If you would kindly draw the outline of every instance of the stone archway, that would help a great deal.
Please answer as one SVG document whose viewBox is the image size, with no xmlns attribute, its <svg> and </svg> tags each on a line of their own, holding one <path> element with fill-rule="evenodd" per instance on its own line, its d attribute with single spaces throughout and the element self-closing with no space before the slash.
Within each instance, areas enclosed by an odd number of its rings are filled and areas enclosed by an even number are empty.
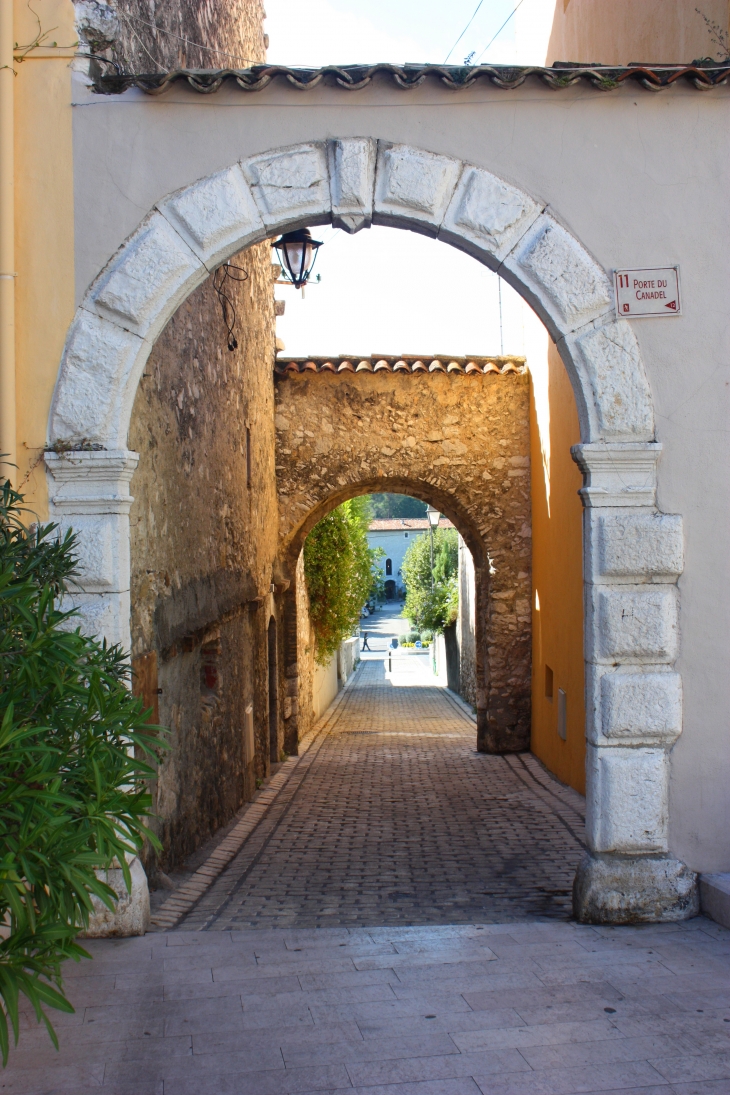
<svg viewBox="0 0 730 1095">
<path fill-rule="evenodd" d="M 531 524 L 529 477 L 529 379 L 521 361 L 504 363 L 502 372 L 493 362 L 472 363 L 470 374 L 453 362 L 451 371 L 402 368 L 392 373 L 384 361 L 355 368 L 351 362 L 334 360 L 320 365 L 278 361 L 276 369 L 276 461 L 279 504 L 279 556 L 281 571 L 289 582 L 287 613 L 298 614 L 298 559 L 307 534 L 324 515 L 349 497 L 380 491 L 408 494 L 433 505 L 450 519 L 464 539 L 473 559 L 475 584 L 475 655 L 477 747 L 481 752 L 506 753 L 530 750 Z M 302 656 L 293 648 L 287 655 L 287 676 L 292 681 Z M 293 725 L 287 736 L 290 751 L 297 745 Z M 299 633 L 293 622 L 287 624 L 287 636 Z"/>
<path fill-rule="evenodd" d="M 673 667 L 677 655 L 678 611 L 676 580 L 682 569 L 681 517 L 658 513 L 655 500 L 656 464 L 661 446 L 655 442 L 651 394 L 631 326 L 614 316 L 610 281 L 605 271 L 545 204 L 479 166 L 425 150 L 364 137 L 312 142 L 251 156 L 160 200 L 89 288 L 69 332 L 50 417 L 49 442 L 59 448 L 85 450 L 47 456 L 52 514 L 82 532 L 83 593 L 79 602 L 89 626 L 116 641 L 129 642 L 128 486 L 137 458 L 125 448 L 134 394 L 152 344 L 183 299 L 227 257 L 272 235 L 298 227 L 330 223 L 353 232 L 374 223 L 418 231 L 461 248 L 506 278 L 542 318 L 567 367 L 578 407 L 582 441 L 573 453 L 584 474 L 588 776 L 588 841 L 591 854 L 579 873 L 577 907 L 583 917 L 602 920 L 679 918 L 696 908 L 696 883 L 682 863 L 668 856 L 668 750 L 681 732 L 681 682 Z"/>
</svg>

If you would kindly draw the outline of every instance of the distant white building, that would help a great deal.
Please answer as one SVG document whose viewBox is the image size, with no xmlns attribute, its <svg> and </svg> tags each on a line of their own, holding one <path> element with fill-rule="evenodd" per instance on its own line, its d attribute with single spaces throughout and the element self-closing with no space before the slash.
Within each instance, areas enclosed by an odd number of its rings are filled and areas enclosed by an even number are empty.
<svg viewBox="0 0 730 1095">
<path fill-rule="evenodd" d="M 376 519 L 371 522 L 368 534 L 368 544 L 371 549 L 381 547 L 386 554 L 377 561 L 384 575 L 386 599 L 393 600 L 405 593 L 405 584 L 402 574 L 402 564 L 406 552 L 415 539 L 428 533 L 429 524 L 427 518 L 406 518 Z M 454 527 L 451 521 L 441 516 L 438 527 L 446 529 Z"/>
</svg>

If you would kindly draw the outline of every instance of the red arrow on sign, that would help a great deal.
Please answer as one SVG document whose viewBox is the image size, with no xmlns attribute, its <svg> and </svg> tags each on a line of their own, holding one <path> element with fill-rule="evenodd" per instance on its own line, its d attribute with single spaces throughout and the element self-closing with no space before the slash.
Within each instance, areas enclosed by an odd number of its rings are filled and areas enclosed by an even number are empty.
<svg viewBox="0 0 730 1095">
<path fill-rule="evenodd" d="M 665 307 L 670 309 L 676 311 L 677 307 L 677 302 L 675 301 L 671 301 L 666 304 Z"/>
</svg>

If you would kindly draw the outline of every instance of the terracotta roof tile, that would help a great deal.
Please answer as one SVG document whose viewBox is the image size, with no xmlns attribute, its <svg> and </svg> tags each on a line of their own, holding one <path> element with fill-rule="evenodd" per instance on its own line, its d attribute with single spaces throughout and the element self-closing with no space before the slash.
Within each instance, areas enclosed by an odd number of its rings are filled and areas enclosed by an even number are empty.
<svg viewBox="0 0 730 1095">
<path fill-rule="evenodd" d="M 429 79 L 452 90 L 464 91 L 469 88 L 481 88 L 485 83 L 503 91 L 519 87 L 529 79 L 540 82 L 557 91 L 584 81 L 602 93 L 615 89 L 626 82 L 654 91 L 670 87 L 675 83 L 703 90 L 728 84 L 730 76 L 730 64 L 723 62 L 683 64 L 633 64 L 625 66 L 555 62 L 552 67 L 488 65 L 469 66 L 377 63 L 370 65 L 334 65 L 313 69 L 262 64 L 246 69 L 185 69 L 149 74 L 104 73 L 93 80 L 92 89 L 99 94 L 121 94 L 134 86 L 149 95 L 159 95 L 179 80 L 200 94 L 216 93 L 225 83 L 246 92 L 259 92 L 277 80 L 301 90 L 308 90 L 321 84 L 336 89 L 357 91 L 379 78 L 389 80 L 398 88 L 411 89 Z"/>
<path fill-rule="evenodd" d="M 381 372 L 409 374 L 431 372 L 467 375 L 525 373 L 525 358 L 516 356 L 479 357 L 474 355 L 466 357 L 451 357 L 444 355 L 440 358 L 420 358 L 414 355 L 374 355 L 369 359 L 356 359 L 352 357 L 326 357 L 302 358 L 277 356 L 274 373 L 278 376 L 308 371 L 340 373 L 345 372 Z"/>
<path fill-rule="evenodd" d="M 380 531 L 413 531 L 428 530 L 429 525 L 428 518 L 406 518 L 374 519 L 370 524 L 369 528 L 371 532 Z M 455 528 L 453 524 L 448 518 L 441 516 L 439 522 L 439 528 Z"/>
</svg>

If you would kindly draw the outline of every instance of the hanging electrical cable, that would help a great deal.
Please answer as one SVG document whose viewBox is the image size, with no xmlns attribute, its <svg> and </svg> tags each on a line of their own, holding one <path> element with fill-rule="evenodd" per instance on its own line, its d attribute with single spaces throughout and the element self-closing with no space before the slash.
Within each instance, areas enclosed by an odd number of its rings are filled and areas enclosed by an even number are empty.
<svg viewBox="0 0 730 1095">
<path fill-rule="evenodd" d="M 484 56 L 496 39 L 507 25 L 525 0 L 520 0 L 510 14 L 489 42 L 477 59 L 475 64 L 479 64 Z"/>
<path fill-rule="evenodd" d="M 475 18 L 483 4 L 484 0 L 480 0 L 472 16 L 459 36 L 454 44 L 449 51 L 445 58 L 444 65 L 448 62 L 449 58 L 474 21 Z"/>
<path fill-rule="evenodd" d="M 249 272 L 228 262 L 218 268 L 213 274 L 213 285 L 220 302 L 223 320 L 227 331 L 227 349 L 232 352 L 238 347 L 238 342 L 235 336 L 234 329 L 237 318 L 234 301 L 225 290 L 226 280 L 242 283 L 249 279 Z"/>
</svg>

